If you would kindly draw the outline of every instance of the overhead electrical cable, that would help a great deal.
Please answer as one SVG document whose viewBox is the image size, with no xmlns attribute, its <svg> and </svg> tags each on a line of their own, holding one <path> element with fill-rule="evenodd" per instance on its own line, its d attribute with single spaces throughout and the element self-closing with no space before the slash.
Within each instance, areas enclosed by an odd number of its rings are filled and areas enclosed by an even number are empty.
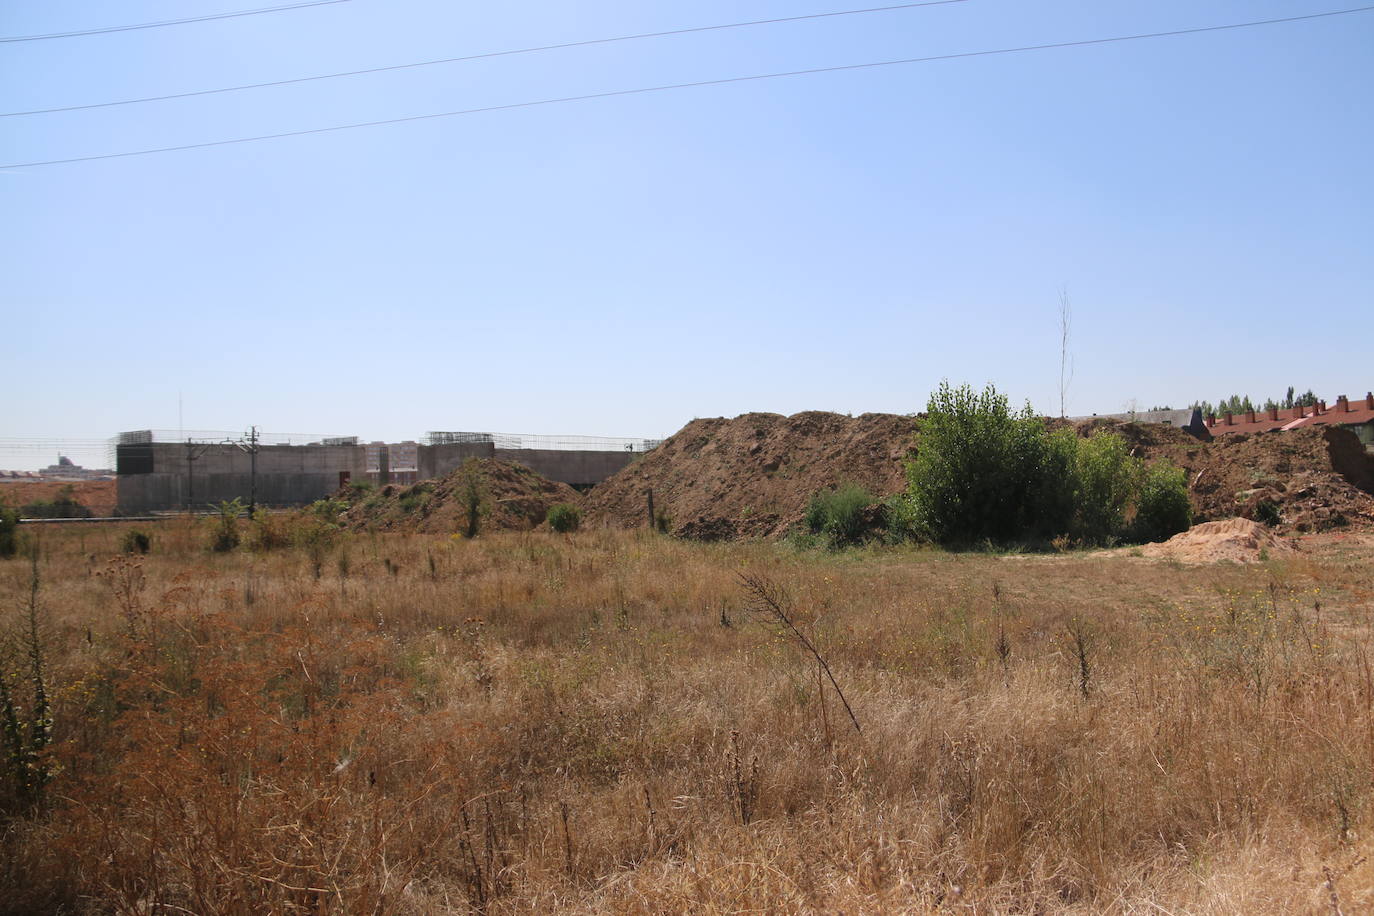
<svg viewBox="0 0 1374 916">
<path fill-rule="evenodd" d="M 249 84 L 87 104 L 0 113 L 0 118 L 66 112 L 170 100 L 311 82 L 494 58 L 690 34 L 829 18 L 870 14 L 968 2 L 968 0 L 925 0 L 920 2 L 757 20 L 685 28 L 529 47 L 331 73 Z"/>
<path fill-rule="evenodd" d="M 610 98 L 817 74 L 863 70 L 894 66 L 1047 50 L 1101 45 L 1131 41 L 1216 32 L 1348 15 L 1374 10 L 1374 5 L 1295 16 L 1093 39 L 1088 39 L 976 51 L 795 70 L 626 89 L 487 106 L 227 139 L 94 155 L 0 165 L 0 169 L 15 169 L 132 157 L 222 146 L 469 115 Z"/>
<path fill-rule="evenodd" d="M 348 2 L 350 0 L 308 0 L 310 1 L 285 5 L 227 12 L 201 16 L 74 31 L 22 36 L 0 37 L 0 43 L 12 43 L 59 39 L 141 30 L 273 13 Z"/>
</svg>

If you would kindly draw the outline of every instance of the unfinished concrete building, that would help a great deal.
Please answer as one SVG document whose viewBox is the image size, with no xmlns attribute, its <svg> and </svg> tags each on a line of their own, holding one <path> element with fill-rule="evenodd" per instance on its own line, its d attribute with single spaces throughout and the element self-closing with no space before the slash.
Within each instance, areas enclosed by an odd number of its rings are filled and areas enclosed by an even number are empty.
<svg viewBox="0 0 1374 916">
<path fill-rule="evenodd" d="M 470 458 L 491 458 L 521 463 L 550 479 L 585 488 L 600 482 L 658 444 L 658 440 L 526 436 L 487 433 L 431 432 L 421 441 L 360 443 L 357 437 L 327 438 L 301 445 L 247 437 L 213 440 L 145 430 L 121 433 L 114 442 L 119 513 L 128 516 L 160 512 L 197 509 L 235 499 L 273 507 L 301 506 L 326 497 L 351 482 L 408 484 L 449 474 Z"/>
</svg>

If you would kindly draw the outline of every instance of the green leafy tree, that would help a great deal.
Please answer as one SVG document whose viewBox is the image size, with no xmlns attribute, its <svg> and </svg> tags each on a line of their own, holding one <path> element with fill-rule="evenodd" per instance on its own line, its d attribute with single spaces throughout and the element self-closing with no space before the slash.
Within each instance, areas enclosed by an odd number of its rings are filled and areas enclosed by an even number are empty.
<svg viewBox="0 0 1374 916">
<path fill-rule="evenodd" d="M 1127 521 L 1142 514 L 1150 532 L 1177 526 L 1177 494 L 1187 506 L 1187 490 L 1164 466 L 1147 472 L 1123 438 L 1107 430 L 1098 430 L 1086 440 L 1068 428 L 1050 432 L 1028 408 L 1014 413 L 991 385 L 979 394 L 966 386 L 955 389 L 944 383 L 932 395 L 917 435 L 917 456 L 908 466 L 908 495 L 889 507 L 890 534 L 911 533 L 945 545 L 968 546 L 980 543 L 1044 542 L 1067 536 L 1085 544 L 1110 543 L 1133 532 Z"/>
<path fill-rule="evenodd" d="M 990 385 L 979 393 L 966 385 L 954 388 L 944 381 L 931 396 L 917 436 L 917 456 L 908 466 L 910 513 L 915 528 L 938 543 L 969 545 L 986 540 L 1004 543 L 1023 538 L 1043 536 L 1062 526 L 1068 503 L 1053 479 L 1069 470 L 1066 440 L 1053 440 L 1028 405 L 1019 412 L 1010 411 L 1007 398 Z"/>
<path fill-rule="evenodd" d="M 1124 439 L 1106 430 L 1098 429 L 1092 436 L 1077 443 L 1075 484 L 1076 498 L 1074 533 L 1081 540 L 1092 543 L 1107 543 L 1118 537 L 1124 529 L 1126 510 L 1138 490 L 1142 471 L 1141 462 L 1132 456 Z"/>
<path fill-rule="evenodd" d="M 1142 542 L 1161 541 L 1188 529 L 1191 524 L 1192 514 L 1185 472 L 1166 462 L 1158 461 L 1150 464 L 1143 473 L 1131 531 L 1133 539 Z"/>
<path fill-rule="evenodd" d="M 479 534 L 482 521 L 490 510 L 489 489 L 485 472 L 480 459 L 470 458 L 461 466 L 457 493 L 466 516 L 465 529 L 465 537 L 474 538 Z"/>
</svg>

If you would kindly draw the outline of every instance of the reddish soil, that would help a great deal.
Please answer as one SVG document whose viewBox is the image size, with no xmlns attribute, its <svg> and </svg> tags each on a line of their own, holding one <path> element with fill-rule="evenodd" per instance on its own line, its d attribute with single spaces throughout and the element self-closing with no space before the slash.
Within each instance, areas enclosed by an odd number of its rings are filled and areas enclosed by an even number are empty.
<svg viewBox="0 0 1374 916">
<path fill-rule="evenodd" d="M 706 540 L 779 536 L 800 522 L 810 499 L 821 489 L 848 482 L 861 485 L 880 498 L 905 489 L 904 460 L 913 442 L 914 419 L 903 416 L 870 413 L 854 418 L 826 412 L 806 412 L 788 416 L 756 412 L 733 418 L 696 419 L 644 457 L 591 490 L 584 505 L 588 520 L 625 528 L 647 525 L 647 491 L 653 489 L 656 511 L 666 513 L 673 534 Z"/>
<path fill-rule="evenodd" d="M 811 411 L 787 417 L 759 413 L 693 421 L 659 447 L 590 491 L 583 506 L 589 521 L 623 528 L 647 525 L 647 491 L 653 490 L 656 510 L 666 513 L 673 534 L 705 540 L 781 536 L 800 523 L 811 496 L 825 488 L 852 480 L 879 498 L 902 492 L 906 486 L 904 459 L 910 456 L 917 419 L 884 413 L 849 417 Z M 1076 427 L 1081 436 L 1103 427 L 1122 435 L 1140 458 L 1166 458 L 1186 471 L 1197 523 L 1235 517 L 1262 518 L 1279 534 L 1292 535 L 1346 528 L 1374 530 L 1374 461 L 1351 432 L 1330 428 L 1228 436 L 1205 442 L 1173 427 L 1095 419 Z"/>
<path fill-rule="evenodd" d="M 18 507 L 40 501 L 51 501 L 67 486 L 72 486 L 74 498 L 98 517 L 112 515 L 117 502 L 116 480 L 112 479 L 102 480 L 79 480 L 75 481 L 45 480 L 0 481 L 0 503 Z"/>
<path fill-rule="evenodd" d="M 410 486 L 392 485 L 359 495 L 346 488 L 337 495 L 353 502 L 343 517 L 346 525 L 355 530 L 376 530 L 439 533 L 456 533 L 466 530 L 467 515 L 464 499 L 464 469 L 459 469 L 444 477 Z M 482 528 L 492 530 L 529 530 L 542 524 L 550 507 L 560 503 L 579 505 L 583 496 L 568 485 L 550 480 L 522 465 L 489 459 L 475 459 L 482 475 L 488 513 L 481 521 Z"/>
</svg>

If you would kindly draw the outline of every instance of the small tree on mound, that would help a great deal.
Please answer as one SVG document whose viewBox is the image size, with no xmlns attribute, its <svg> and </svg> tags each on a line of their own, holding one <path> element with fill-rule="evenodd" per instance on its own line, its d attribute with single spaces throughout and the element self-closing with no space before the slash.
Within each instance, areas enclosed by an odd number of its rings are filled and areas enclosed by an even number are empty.
<svg viewBox="0 0 1374 916">
<path fill-rule="evenodd" d="M 489 512 L 489 490 L 484 469 L 479 459 L 469 458 L 462 466 L 456 492 L 465 512 L 466 519 L 464 535 L 472 539 L 479 534 L 482 520 Z"/>
</svg>

